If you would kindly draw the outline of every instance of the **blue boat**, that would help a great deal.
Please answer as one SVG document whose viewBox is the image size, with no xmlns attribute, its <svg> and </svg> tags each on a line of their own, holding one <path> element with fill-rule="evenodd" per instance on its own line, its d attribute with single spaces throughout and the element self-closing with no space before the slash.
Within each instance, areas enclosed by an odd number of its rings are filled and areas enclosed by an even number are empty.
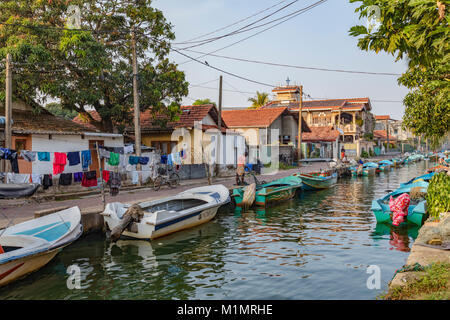
<svg viewBox="0 0 450 320">
<path fill-rule="evenodd" d="M 372 201 L 371 211 L 373 211 L 377 221 L 377 223 L 388 223 L 392 224 L 392 217 L 391 219 L 392 212 L 390 211 L 389 202 L 391 195 L 394 199 L 404 193 L 410 193 L 411 189 L 415 187 L 420 187 L 422 192 L 426 192 L 428 187 L 428 183 L 424 181 L 419 181 L 414 183 L 401 187 L 394 191 L 388 194 L 382 198 Z M 426 217 L 426 200 L 423 200 L 416 203 L 411 202 L 408 209 L 408 214 L 406 218 L 406 222 L 421 226 Z"/>
<path fill-rule="evenodd" d="M 430 182 L 434 174 L 434 172 L 430 172 L 432 173 L 425 174 L 414 178 L 405 183 L 403 183 L 399 186 L 404 187 L 405 187 L 408 185 L 412 184 L 416 182 L 423 181 L 428 183 L 429 182 Z"/>
</svg>

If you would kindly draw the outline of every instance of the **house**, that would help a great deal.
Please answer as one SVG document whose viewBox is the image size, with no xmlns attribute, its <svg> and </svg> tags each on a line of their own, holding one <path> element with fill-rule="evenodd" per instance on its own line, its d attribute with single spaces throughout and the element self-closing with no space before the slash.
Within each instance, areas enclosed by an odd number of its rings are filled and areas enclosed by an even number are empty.
<svg viewBox="0 0 450 320">
<path fill-rule="evenodd" d="M 402 121 L 393 119 L 388 115 L 376 115 L 375 118 L 375 130 L 379 132 L 380 131 L 384 131 L 388 130 L 389 134 L 396 138 L 394 139 L 401 142 L 405 142 L 414 138 L 414 135 L 410 131 L 403 128 L 402 125 Z"/>
<path fill-rule="evenodd" d="M 316 127 L 326 129 L 328 126 L 340 132 L 339 139 L 340 144 L 339 148 L 344 147 L 347 155 L 359 157 L 362 151 L 366 151 L 373 148 L 373 142 L 369 140 L 373 131 L 374 123 L 373 115 L 371 113 L 372 106 L 369 98 L 352 98 L 302 101 L 302 117 L 310 128 Z M 266 105 L 262 108 L 273 108 L 286 107 L 292 113 L 298 113 L 300 102 L 300 86 L 277 86 L 272 91 L 276 97 Z"/>
<path fill-rule="evenodd" d="M 95 144 L 97 142 L 101 145 L 113 147 L 123 147 L 123 135 L 99 132 L 99 130 L 93 129 L 53 115 L 45 109 L 37 105 L 33 107 L 28 105 L 21 101 L 15 101 L 12 105 L 12 149 L 18 151 L 22 150 L 37 151 L 46 151 L 51 153 L 51 158 L 49 162 L 38 161 L 30 162 L 22 159 L 18 159 L 19 173 L 29 174 L 33 173 L 38 174 L 52 174 L 53 152 L 64 152 L 79 151 L 91 149 L 93 159 L 96 159 Z M 73 166 L 66 166 L 64 172 L 69 173 L 78 172 L 82 171 L 81 164 Z M 89 170 L 98 170 L 98 162 L 93 160 Z M 0 114 L 4 114 L 5 110 L 3 106 L 0 106 Z M 0 131 L 4 131 L 4 125 L 0 126 Z M 4 139 L 0 143 L 4 147 Z"/>
<path fill-rule="evenodd" d="M 244 153 L 246 148 L 244 137 L 239 133 L 229 128 L 222 116 L 220 134 L 218 125 L 219 115 L 217 108 L 211 104 L 206 105 L 199 105 L 181 106 L 181 113 L 178 120 L 174 121 L 168 121 L 164 124 L 159 121 L 166 117 L 154 116 L 150 109 L 141 113 L 141 140 L 143 145 L 156 148 L 163 154 L 167 154 L 183 150 L 186 154 L 182 161 L 183 165 L 201 165 L 206 162 L 223 166 L 227 166 L 236 167 L 238 156 Z M 130 126 L 126 128 L 126 135 L 134 135 L 134 127 Z M 220 144 L 220 153 L 218 148 Z"/>
<path fill-rule="evenodd" d="M 298 144 L 298 114 L 291 112 L 287 107 L 279 107 L 275 108 L 246 109 L 234 110 L 227 110 L 223 111 L 223 117 L 228 127 L 239 132 L 245 137 L 250 149 L 249 156 L 252 162 L 259 158 L 264 164 L 270 162 L 271 152 L 273 146 L 277 146 L 279 151 L 279 155 L 289 163 L 292 163 L 296 154 L 295 150 Z M 302 128 L 305 132 L 309 132 L 309 128 L 303 120 Z"/>
</svg>

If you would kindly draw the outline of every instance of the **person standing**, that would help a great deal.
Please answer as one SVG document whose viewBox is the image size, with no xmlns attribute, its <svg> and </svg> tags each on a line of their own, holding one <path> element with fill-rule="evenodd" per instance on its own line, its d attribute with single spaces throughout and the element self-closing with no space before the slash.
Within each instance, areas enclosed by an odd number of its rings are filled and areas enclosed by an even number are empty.
<svg viewBox="0 0 450 320">
<path fill-rule="evenodd" d="M 345 151 L 344 147 L 342 147 L 341 152 L 341 161 L 344 161 L 345 157 Z"/>
<path fill-rule="evenodd" d="M 248 155 L 248 152 L 244 152 L 246 153 L 242 154 L 238 157 L 236 173 L 236 185 L 240 185 L 245 183 L 244 179 L 245 171 L 246 159 Z"/>
</svg>

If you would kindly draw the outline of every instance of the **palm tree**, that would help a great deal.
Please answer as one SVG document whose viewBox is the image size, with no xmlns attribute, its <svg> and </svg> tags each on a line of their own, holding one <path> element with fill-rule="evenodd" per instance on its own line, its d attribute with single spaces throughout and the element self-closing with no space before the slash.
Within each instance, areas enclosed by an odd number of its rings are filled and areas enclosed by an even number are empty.
<svg viewBox="0 0 450 320">
<path fill-rule="evenodd" d="M 256 93 L 256 97 L 252 98 L 249 98 L 248 101 L 252 102 L 252 105 L 247 109 L 258 109 L 263 106 L 267 104 L 269 101 L 269 94 L 264 92 L 261 92 L 261 94 L 258 90 Z"/>
</svg>

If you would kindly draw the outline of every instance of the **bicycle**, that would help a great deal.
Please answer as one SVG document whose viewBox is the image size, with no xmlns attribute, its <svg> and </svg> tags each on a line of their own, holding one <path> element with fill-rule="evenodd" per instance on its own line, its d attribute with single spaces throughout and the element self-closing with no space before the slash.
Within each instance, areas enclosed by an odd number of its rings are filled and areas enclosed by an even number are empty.
<svg viewBox="0 0 450 320">
<path fill-rule="evenodd" d="M 158 168 L 158 176 L 154 179 L 153 184 L 153 190 L 158 191 L 163 184 L 167 184 L 170 188 L 174 188 L 180 184 L 180 179 L 179 175 L 175 172 L 173 172 L 173 169 L 168 169 L 166 166 L 166 169 L 160 168 Z"/>
</svg>

